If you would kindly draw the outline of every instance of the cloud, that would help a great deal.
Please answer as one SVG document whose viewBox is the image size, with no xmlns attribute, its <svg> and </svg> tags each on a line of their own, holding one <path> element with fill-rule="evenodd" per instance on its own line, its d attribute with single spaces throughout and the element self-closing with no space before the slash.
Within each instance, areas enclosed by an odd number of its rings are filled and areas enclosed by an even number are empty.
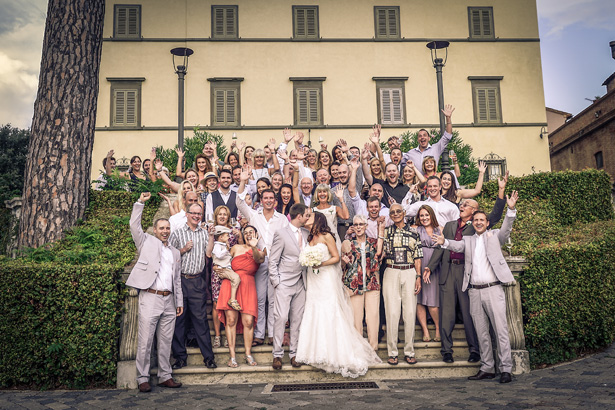
<svg viewBox="0 0 615 410">
<path fill-rule="evenodd" d="M 537 0 L 538 17 L 547 24 L 547 28 L 546 36 L 557 35 L 570 26 L 578 24 L 584 27 L 598 29 L 613 30 L 613 16 L 615 16 L 615 1 L 611 0 Z"/>
<path fill-rule="evenodd" d="M 25 2 L 10 0 L 0 0 L 0 124 L 11 123 L 14 127 L 26 128 L 30 126 L 33 114 L 33 106 L 36 96 L 45 21 L 46 0 L 36 0 Z"/>
</svg>

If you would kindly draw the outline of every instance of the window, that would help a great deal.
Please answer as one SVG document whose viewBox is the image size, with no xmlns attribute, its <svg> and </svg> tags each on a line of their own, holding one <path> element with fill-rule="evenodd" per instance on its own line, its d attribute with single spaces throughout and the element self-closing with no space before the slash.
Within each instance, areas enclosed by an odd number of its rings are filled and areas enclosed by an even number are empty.
<svg viewBox="0 0 615 410">
<path fill-rule="evenodd" d="M 293 6 L 293 35 L 294 39 L 306 39 L 304 40 L 319 39 L 318 6 Z"/>
<path fill-rule="evenodd" d="M 502 158 L 498 155 L 492 152 L 484 157 L 483 161 L 487 167 L 487 171 L 485 175 L 485 181 L 496 180 L 500 177 L 504 176 L 506 172 L 506 159 Z"/>
<path fill-rule="evenodd" d="M 114 5 L 114 38 L 141 38 L 141 5 Z"/>
<path fill-rule="evenodd" d="M 376 82 L 378 117 L 378 123 L 383 125 L 392 124 L 406 124 L 405 99 L 405 82 L 409 77 L 386 78 L 380 77 L 372 77 Z"/>
<path fill-rule="evenodd" d="M 399 7 L 379 7 L 374 7 L 375 27 L 375 39 L 400 39 Z"/>
<path fill-rule="evenodd" d="M 598 169 L 602 169 L 604 165 L 603 162 L 603 155 L 602 151 L 600 151 L 594 154 L 597 170 Z"/>
<path fill-rule="evenodd" d="M 468 7 L 469 28 L 470 38 L 473 39 L 495 39 L 494 31 L 493 12 L 493 7 Z"/>
<path fill-rule="evenodd" d="M 110 118 L 111 127 L 140 127 L 141 95 L 141 84 L 144 78 L 107 78 L 111 83 L 111 120 Z"/>
<path fill-rule="evenodd" d="M 238 6 L 212 6 L 212 38 L 219 39 L 238 39 Z"/>
<path fill-rule="evenodd" d="M 211 88 L 211 122 L 212 126 L 223 127 L 235 127 L 240 126 L 240 84 L 243 78 L 210 78 Z"/>
<path fill-rule="evenodd" d="M 294 101 L 294 124 L 308 126 L 319 125 L 323 125 L 322 100 L 322 84 L 325 78 L 289 78 L 293 81 Z"/>
<path fill-rule="evenodd" d="M 500 80 L 504 77 L 468 77 L 472 82 L 472 86 L 474 113 L 474 124 L 498 124 L 502 123 L 502 119 L 500 95 Z"/>
</svg>

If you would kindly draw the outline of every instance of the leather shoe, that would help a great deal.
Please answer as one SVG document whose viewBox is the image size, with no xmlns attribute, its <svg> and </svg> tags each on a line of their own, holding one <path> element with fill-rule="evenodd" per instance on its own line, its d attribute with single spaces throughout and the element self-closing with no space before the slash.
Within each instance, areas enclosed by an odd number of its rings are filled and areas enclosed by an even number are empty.
<svg viewBox="0 0 615 410">
<path fill-rule="evenodd" d="M 204 362 L 205 366 L 210 369 L 214 369 L 218 367 L 213 359 L 205 359 Z"/>
<path fill-rule="evenodd" d="M 303 365 L 302 364 L 296 361 L 295 357 L 293 357 L 290 359 L 291 365 L 292 367 L 299 368 Z"/>
<path fill-rule="evenodd" d="M 158 384 L 157 386 L 162 387 L 174 388 L 178 388 L 182 386 L 182 383 L 178 383 L 173 380 L 173 378 L 170 378 L 164 382 Z"/>
<path fill-rule="evenodd" d="M 443 358 L 443 362 L 448 363 L 453 363 L 454 361 L 453 357 L 451 353 L 444 353 Z"/>
<path fill-rule="evenodd" d="M 173 365 L 172 364 L 172 369 L 176 369 L 174 370 L 180 369 L 186 366 L 187 365 L 186 361 L 185 361 L 181 359 L 177 359 Z"/>
<path fill-rule="evenodd" d="M 471 352 L 467 361 L 471 363 L 475 363 L 480 361 L 480 356 L 479 354 L 475 352 Z"/>
<path fill-rule="evenodd" d="M 282 368 L 282 362 L 281 358 L 277 357 L 274 357 L 272 366 L 274 370 L 281 370 Z"/>
<path fill-rule="evenodd" d="M 500 379 L 500 383 L 509 383 L 512 381 L 512 377 L 510 373 L 506 372 L 502 372 L 501 375 Z"/>
<path fill-rule="evenodd" d="M 492 379 L 496 376 L 495 375 L 494 373 L 490 373 L 484 372 L 481 370 L 479 370 L 477 374 L 473 376 L 468 377 L 468 380 L 475 380 Z"/>
<path fill-rule="evenodd" d="M 151 387 L 149 383 L 147 382 L 146 382 L 139 384 L 139 386 L 138 387 L 140 392 L 149 392 L 151 391 Z"/>
</svg>

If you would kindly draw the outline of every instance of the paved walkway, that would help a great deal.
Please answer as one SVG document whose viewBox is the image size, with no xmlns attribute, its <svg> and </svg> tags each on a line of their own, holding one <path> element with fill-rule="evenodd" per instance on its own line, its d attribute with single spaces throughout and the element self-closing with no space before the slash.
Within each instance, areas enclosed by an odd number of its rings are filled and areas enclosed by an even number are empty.
<svg viewBox="0 0 615 410">
<path fill-rule="evenodd" d="M 130 390 L 50 391 L 0 391 L 0 409 L 76 409 L 93 408 L 110 409 L 121 408 L 168 409 L 178 408 L 223 409 L 319 409 L 326 408 L 359 410 L 392 409 L 511 409 L 615 409 L 615 344 L 604 352 L 575 362 L 518 376 L 508 385 L 499 385 L 498 379 L 472 382 L 465 379 L 410 380 L 384 382 L 387 388 L 375 390 L 299 393 L 276 393 L 264 394 L 265 385 L 239 385 L 189 386 L 175 390 L 154 387 L 153 392 L 145 394 Z"/>
</svg>

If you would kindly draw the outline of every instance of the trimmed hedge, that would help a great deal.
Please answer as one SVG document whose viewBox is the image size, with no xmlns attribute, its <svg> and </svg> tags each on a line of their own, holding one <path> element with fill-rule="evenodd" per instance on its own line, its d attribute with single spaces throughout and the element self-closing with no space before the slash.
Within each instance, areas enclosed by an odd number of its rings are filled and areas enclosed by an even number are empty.
<svg viewBox="0 0 615 410">
<path fill-rule="evenodd" d="M 533 174 L 525 177 L 509 179 L 507 191 L 519 190 L 518 214 L 511 236 L 513 255 L 523 255 L 530 265 L 519 277 L 526 342 L 532 366 L 556 363 L 574 358 L 583 353 L 609 346 L 615 339 L 615 223 L 613 219 L 610 178 L 604 171 L 584 170 Z M 496 181 L 485 184 L 479 203 L 483 209 L 490 210 L 498 190 Z"/>
<path fill-rule="evenodd" d="M 124 284 L 120 277 L 124 267 L 134 258 L 136 249 L 130 235 L 128 224 L 132 206 L 139 194 L 134 193 L 106 191 L 98 192 L 92 191 L 85 220 L 68 232 L 62 241 L 27 252 L 22 258 L 14 260 L 0 258 L 0 302 L 0 346 L 0 386 L 5 387 L 18 385 L 41 388 L 109 386 L 115 384 L 120 322 L 124 296 Z M 144 228 L 150 225 L 159 203 L 158 198 L 152 198 L 145 208 L 143 218 Z"/>
</svg>

